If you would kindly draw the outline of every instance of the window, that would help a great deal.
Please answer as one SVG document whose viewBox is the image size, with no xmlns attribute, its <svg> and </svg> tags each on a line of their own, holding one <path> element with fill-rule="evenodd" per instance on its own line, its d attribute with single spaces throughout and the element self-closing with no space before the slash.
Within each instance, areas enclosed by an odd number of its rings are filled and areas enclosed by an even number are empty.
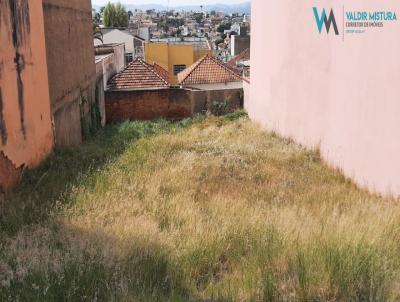
<svg viewBox="0 0 400 302">
<path fill-rule="evenodd" d="M 125 56 L 125 64 L 127 65 L 133 61 L 133 54 L 131 53 L 126 53 Z"/>
<path fill-rule="evenodd" d="M 179 74 L 181 72 L 186 69 L 186 65 L 174 65 L 174 74 L 175 76 Z"/>
</svg>

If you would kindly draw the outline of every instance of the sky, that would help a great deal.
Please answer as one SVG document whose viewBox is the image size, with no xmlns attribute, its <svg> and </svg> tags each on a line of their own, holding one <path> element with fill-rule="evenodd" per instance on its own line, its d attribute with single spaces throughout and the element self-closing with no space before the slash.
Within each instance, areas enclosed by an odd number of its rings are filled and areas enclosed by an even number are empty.
<svg viewBox="0 0 400 302">
<path fill-rule="evenodd" d="M 243 3 L 247 1 L 248 0 L 170 0 L 170 6 L 193 5 L 197 5 L 204 4 L 202 5 L 211 4 L 234 4 Z M 123 4 L 159 4 L 168 5 L 168 0 L 118 0 Z M 108 2 L 110 1 L 108 0 L 92 0 L 92 3 L 98 5 L 103 5 Z M 113 1 L 113 0 L 110 2 L 119 2 L 117 1 Z"/>
</svg>

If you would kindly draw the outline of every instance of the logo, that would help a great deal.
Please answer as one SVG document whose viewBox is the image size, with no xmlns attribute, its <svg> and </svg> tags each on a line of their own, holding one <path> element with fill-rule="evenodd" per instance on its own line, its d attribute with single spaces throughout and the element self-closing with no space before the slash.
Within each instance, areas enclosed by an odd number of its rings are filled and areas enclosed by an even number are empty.
<svg viewBox="0 0 400 302">
<path fill-rule="evenodd" d="M 321 34 L 323 29 L 324 24 L 328 35 L 331 27 L 332 25 L 335 33 L 335 35 L 339 35 L 339 32 L 334 13 L 332 8 L 331 10 L 328 19 L 325 8 L 322 10 L 322 14 L 323 15 L 319 16 L 318 9 L 315 7 L 313 7 L 313 10 L 317 25 L 319 33 Z"/>
</svg>

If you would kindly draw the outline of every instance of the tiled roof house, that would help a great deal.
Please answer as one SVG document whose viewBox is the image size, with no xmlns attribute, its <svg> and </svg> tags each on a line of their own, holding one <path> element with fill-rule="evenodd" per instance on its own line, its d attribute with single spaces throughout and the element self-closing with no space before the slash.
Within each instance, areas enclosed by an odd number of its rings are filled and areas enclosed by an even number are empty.
<svg viewBox="0 0 400 302">
<path fill-rule="evenodd" d="M 242 77 L 231 67 L 223 63 L 213 56 L 206 55 L 194 64 L 180 73 L 178 75 L 179 82 L 182 87 L 186 87 L 202 89 L 225 89 L 242 88 Z"/>
<path fill-rule="evenodd" d="M 115 76 L 109 81 L 108 86 L 108 90 L 150 90 L 169 89 L 171 85 L 170 84 L 168 72 L 160 66 L 156 64 L 152 65 L 147 63 L 142 59 L 138 58 L 132 62 L 120 73 Z"/>
<path fill-rule="evenodd" d="M 248 48 L 241 53 L 231 59 L 227 64 L 231 66 L 236 67 L 242 62 L 249 61 L 250 59 L 250 48 Z"/>
<path fill-rule="evenodd" d="M 233 58 L 227 63 L 228 65 L 239 73 L 242 74 L 243 78 L 246 82 L 250 82 L 250 59 L 251 55 L 250 48 L 248 48 L 238 55 Z"/>
</svg>

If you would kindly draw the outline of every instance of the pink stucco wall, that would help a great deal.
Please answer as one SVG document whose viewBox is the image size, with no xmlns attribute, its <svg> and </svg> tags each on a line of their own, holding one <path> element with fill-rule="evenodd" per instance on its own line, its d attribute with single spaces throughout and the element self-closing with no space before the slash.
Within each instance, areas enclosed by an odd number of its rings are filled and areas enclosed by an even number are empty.
<svg viewBox="0 0 400 302">
<path fill-rule="evenodd" d="M 323 156 L 331 165 L 342 169 L 347 176 L 351 177 L 360 185 L 373 191 L 388 194 L 400 195 L 400 21 L 385 24 L 383 28 L 368 29 L 365 34 L 346 34 L 343 42 L 343 6 L 346 11 L 396 11 L 400 20 L 400 2 L 396 0 L 295 1 L 291 0 L 252 0 L 252 68 L 250 97 L 246 99 L 245 106 L 251 117 L 267 128 L 294 139 L 308 147 L 319 147 Z M 324 26 L 321 35 L 318 31 L 313 12 L 313 6 L 326 9 L 328 14 L 333 7 L 340 33 L 337 37 L 331 27 L 331 33 L 327 34 Z"/>
</svg>

